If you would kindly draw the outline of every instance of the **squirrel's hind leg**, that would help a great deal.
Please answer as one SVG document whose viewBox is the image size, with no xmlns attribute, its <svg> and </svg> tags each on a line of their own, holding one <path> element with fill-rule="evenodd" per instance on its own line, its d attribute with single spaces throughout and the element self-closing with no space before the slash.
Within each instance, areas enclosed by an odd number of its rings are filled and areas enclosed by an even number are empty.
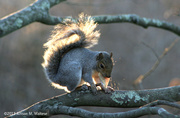
<svg viewBox="0 0 180 118">
<path fill-rule="evenodd" d="M 66 86 L 69 91 L 71 91 L 75 90 L 78 85 L 80 84 L 82 76 L 82 69 L 80 65 L 81 64 L 75 63 L 68 63 L 63 69 L 62 67 L 62 71 L 60 68 L 59 73 L 61 73 L 56 75 L 60 75 L 56 77 L 57 83 L 58 83 L 63 86 Z"/>
</svg>

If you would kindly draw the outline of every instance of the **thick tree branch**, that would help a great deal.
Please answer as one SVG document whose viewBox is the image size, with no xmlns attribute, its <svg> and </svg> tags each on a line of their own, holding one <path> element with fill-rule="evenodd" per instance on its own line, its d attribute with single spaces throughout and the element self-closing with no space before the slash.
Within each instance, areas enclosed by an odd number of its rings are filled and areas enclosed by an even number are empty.
<svg viewBox="0 0 180 118">
<path fill-rule="evenodd" d="M 53 6 L 61 2 L 66 1 L 64 0 L 37 0 L 37 1 L 33 3 L 25 8 L 16 12 L 5 17 L 0 20 L 0 37 L 2 37 L 12 32 L 25 26 L 34 22 L 40 22 L 44 23 L 51 22 L 56 22 L 57 19 L 60 22 L 62 22 L 61 19 L 58 19 L 54 18 L 53 20 L 53 17 L 49 15 L 49 9 Z M 52 20 L 49 20 L 50 19 Z"/>
<path fill-rule="evenodd" d="M 34 22 L 40 22 L 49 25 L 54 25 L 60 23 L 62 23 L 64 18 L 60 17 L 52 16 L 49 14 L 49 9 L 55 5 L 56 5 L 65 0 L 37 0 L 37 1 L 25 8 L 10 15 L 5 17 L 0 20 L 0 37 L 2 37 L 10 33 L 27 25 Z M 96 22 L 100 24 L 115 23 L 122 23 L 126 22 L 135 24 L 141 26 L 145 28 L 148 28 L 149 26 L 159 28 L 166 30 L 167 30 L 176 34 L 179 36 L 180 34 L 180 27 L 177 26 L 171 23 L 164 21 L 163 21 L 152 19 L 141 17 L 140 17 L 137 15 L 132 14 L 129 14 L 125 15 L 113 15 L 115 16 L 110 15 L 92 16 L 92 17 Z"/>
<path fill-rule="evenodd" d="M 111 93 L 113 94 L 106 94 L 99 90 L 97 95 L 92 95 L 90 91 L 89 90 L 85 91 L 75 91 L 71 93 L 58 96 L 39 102 L 19 112 L 19 113 L 34 112 L 43 112 L 47 113 L 47 112 L 51 115 L 56 115 L 60 105 L 66 106 L 70 106 L 74 107 L 79 106 L 95 106 L 114 107 L 123 107 L 121 108 L 127 107 L 125 108 L 139 107 L 154 101 L 157 100 L 163 100 L 175 102 L 176 101 L 180 101 L 180 86 L 174 86 L 176 87 L 171 87 L 156 89 L 147 90 L 143 90 L 133 91 L 135 90 L 129 91 L 115 91 Z"/>
</svg>

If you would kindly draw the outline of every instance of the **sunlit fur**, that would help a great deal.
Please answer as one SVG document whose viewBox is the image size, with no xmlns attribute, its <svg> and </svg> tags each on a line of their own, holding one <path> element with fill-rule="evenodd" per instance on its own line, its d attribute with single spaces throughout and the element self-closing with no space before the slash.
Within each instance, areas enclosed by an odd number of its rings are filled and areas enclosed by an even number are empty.
<svg viewBox="0 0 180 118">
<path fill-rule="evenodd" d="M 55 77 L 58 71 L 59 66 L 60 62 L 63 57 L 63 55 L 67 53 L 70 50 L 78 47 L 78 48 L 82 47 L 89 48 L 98 43 L 98 39 L 100 36 L 100 34 L 98 30 L 94 31 L 97 26 L 97 24 L 92 20 L 90 16 L 85 16 L 84 14 L 80 14 L 79 19 L 76 21 L 70 19 L 66 19 L 63 23 L 56 26 L 55 27 L 50 38 L 48 42 L 44 44 L 44 47 L 47 48 L 44 54 L 43 59 L 44 57 L 44 61 L 42 64 L 48 80 L 56 87 L 67 90 L 67 88 L 63 86 L 61 86 L 57 84 L 52 81 Z"/>
</svg>

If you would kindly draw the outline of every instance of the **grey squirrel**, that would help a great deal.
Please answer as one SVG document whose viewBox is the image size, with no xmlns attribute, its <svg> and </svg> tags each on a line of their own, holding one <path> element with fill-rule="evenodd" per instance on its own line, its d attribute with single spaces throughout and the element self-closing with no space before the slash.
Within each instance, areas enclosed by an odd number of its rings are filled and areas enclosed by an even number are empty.
<svg viewBox="0 0 180 118">
<path fill-rule="evenodd" d="M 107 86 L 110 79 L 113 66 L 112 53 L 110 54 L 104 51 L 93 51 L 86 49 L 98 44 L 98 39 L 100 35 L 99 31 L 94 31 L 97 26 L 97 24 L 92 20 L 90 16 L 86 16 L 81 14 L 76 22 L 70 19 L 66 19 L 63 24 L 58 24 L 52 34 L 49 41 L 43 45 L 47 48 L 43 56 L 44 60 L 42 64 L 47 78 L 52 84 L 54 86 L 58 88 L 63 89 L 68 92 L 75 90 L 78 87 L 84 84 L 89 84 L 93 93 L 97 94 L 97 90 L 96 86 L 100 86 L 103 91 L 107 92 L 111 92 L 112 88 Z"/>
</svg>

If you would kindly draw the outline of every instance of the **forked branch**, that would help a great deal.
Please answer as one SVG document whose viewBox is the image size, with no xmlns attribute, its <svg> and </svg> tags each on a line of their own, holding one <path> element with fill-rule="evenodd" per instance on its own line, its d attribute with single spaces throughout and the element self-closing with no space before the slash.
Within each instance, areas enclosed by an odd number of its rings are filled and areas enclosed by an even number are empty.
<svg viewBox="0 0 180 118">
<path fill-rule="evenodd" d="M 136 88 L 138 87 L 138 84 L 142 90 L 143 89 L 141 83 L 142 85 L 142 81 L 146 78 L 153 72 L 155 72 L 153 71 L 157 68 L 161 61 L 164 57 L 174 46 L 179 40 L 180 39 L 177 39 L 175 40 L 171 43 L 169 47 L 165 48 L 162 54 L 158 57 L 156 53 L 153 51 L 155 55 L 157 58 L 157 60 L 149 71 L 147 71 L 144 75 L 140 75 L 134 82 L 135 83 L 133 83 Z"/>
</svg>

